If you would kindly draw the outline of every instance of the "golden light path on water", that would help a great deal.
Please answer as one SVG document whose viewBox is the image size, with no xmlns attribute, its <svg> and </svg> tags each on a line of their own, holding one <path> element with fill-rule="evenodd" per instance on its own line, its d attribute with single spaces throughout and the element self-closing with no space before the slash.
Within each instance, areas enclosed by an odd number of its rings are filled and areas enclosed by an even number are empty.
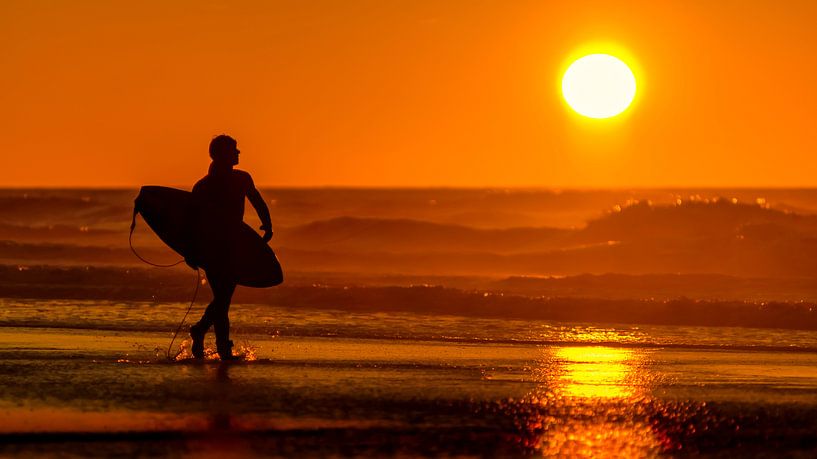
<svg viewBox="0 0 817 459">
<path fill-rule="evenodd" d="M 667 450 L 666 439 L 650 421 L 647 407 L 651 401 L 650 386 L 658 378 L 649 368 L 649 350 L 604 346 L 578 346 L 542 347 L 542 358 L 530 369 L 537 386 L 528 396 L 526 402 L 532 405 L 523 417 L 527 425 L 522 427 L 529 435 L 525 441 L 534 450 L 546 457 L 642 457 L 655 455 Z M 594 342 L 594 336 L 582 336 L 587 342 Z"/>
<path fill-rule="evenodd" d="M 630 363 L 638 357 L 632 350 L 603 347 L 564 347 L 555 349 L 555 357 L 561 363 L 563 372 L 559 377 L 560 390 L 564 396 L 594 400 L 630 398 L 636 395 L 637 389 L 627 382 L 633 371 Z"/>
</svg>

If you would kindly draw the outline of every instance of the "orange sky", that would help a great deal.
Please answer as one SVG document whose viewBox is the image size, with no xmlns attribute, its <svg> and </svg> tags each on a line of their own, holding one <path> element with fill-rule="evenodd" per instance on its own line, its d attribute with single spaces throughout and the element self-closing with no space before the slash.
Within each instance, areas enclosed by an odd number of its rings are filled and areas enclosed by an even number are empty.
<svg viewBox="0 0 817 459">
<path fill-rule="evenodd" d="M 0 120 L 4 142 L 0 163 L 0 186 L 134 186 L 147 183 L 189 186 L 206 172 L 208 139 L 222 131 L 238 137 L 243 167 L 262 185 L 635 187 L 642 186 L 817 186 L 817 1 L 760 1 L 742 0 L 694 1 L 386 1 L 142 1 L 138 2 L 5 0 L 0 5 Z M 621 119 L 591 123 L 568 113 L 557 89 L 565 59 L 578 48 L 597 42 L 613 43 L 637 60 L 638 103 Z"/>
</svg>

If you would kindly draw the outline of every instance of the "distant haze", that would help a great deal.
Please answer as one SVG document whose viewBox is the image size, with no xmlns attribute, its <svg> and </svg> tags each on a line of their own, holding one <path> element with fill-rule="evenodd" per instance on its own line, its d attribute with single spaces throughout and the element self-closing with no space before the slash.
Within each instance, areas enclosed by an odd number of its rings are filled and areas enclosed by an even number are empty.
<svg viewBox="0 0 817 459">
<path fill-rule="evenodd" d="M 135 186 L 143 183 L 190 185 L 207 171 L 207 143 L 214 134 L 229 133 L 238 138 L 242 164 L 261 186 L 533 186 L 556 187 L 710 186 L 817 186 L 817 84 L 817 1 L 633 1 L 624 6 L 618 0 L 581 2 L 431 1 L 150 1 L 136 2 L 6 0 L 0 3 L 0 125 L 3 133 L 0 160 L 0 187 L 44 186 L 55 187 Z M 640 93 L 627 116 L 605 124 L 583 122 L 568 112 L 558 91 L 559 73 L 570 54 L 590 42 L 612 42 L 633 56 Z"/>
</svg>

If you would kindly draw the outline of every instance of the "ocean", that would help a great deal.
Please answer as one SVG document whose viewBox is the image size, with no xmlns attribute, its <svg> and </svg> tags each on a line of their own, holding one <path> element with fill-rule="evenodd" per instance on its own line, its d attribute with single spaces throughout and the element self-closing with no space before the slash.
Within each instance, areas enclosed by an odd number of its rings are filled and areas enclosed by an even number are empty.
<svg viewBox="0 0 817 459">
<path fill-rule="evenodd" d="M 219 363 L 208 334 L 206 361 L 191 360 L 185 327 L 169 350 L 174 333 L 199 287 L 187 324 L 198 318 L 209 298 L 208 285 L 184 265 L 169 269 L 147 268 L 129 251 L 128 233 L 135 190 L 3 190 L 0 197 L 0 455 L 21 457 L 96 456 L 246 457 L 251 456 L 560 456 L 564 457 L 743 456 L 814 456 L 817 452 L 817 282 L 817 237 L 817 190 L 632 190 L 262 190 L 271 207 L 275 232 L 272 244 L 285 268 L 285 285 L 271 289 L 238 289 L 231 311 L 232 336 L 244 358 L 236 363 Z M 133 248 L 160 264 L 177 260 L 139 221 Z"/>
</svg>

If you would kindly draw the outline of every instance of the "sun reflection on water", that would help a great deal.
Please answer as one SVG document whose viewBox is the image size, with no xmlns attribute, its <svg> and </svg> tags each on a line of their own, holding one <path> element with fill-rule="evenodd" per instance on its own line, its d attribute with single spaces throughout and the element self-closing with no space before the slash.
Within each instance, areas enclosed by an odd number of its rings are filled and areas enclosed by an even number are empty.
<svg viewBox="0 0 817 459">
<path fill-rule="evenodd" d="M 542 358 L 530 369 L 537 386 L 522 403 L 528 406 L 517 406 L 518 422 L 524 433 L 520 440 L 538 454 L 549 457 L 638 457 L 651 456 L 666 450 L 665 442 L 650 419 L 650 386 L 657 376 L 649 370 L 649 350 L 602 346 L 542 347 Z"/>
<path fill-rule="evenodd" d="M 602 347 L 564 347 L 555 349 L 554 353 L 556 364 L 561 367 L 557 378 L 557 392 L 565 396 L 592 399 L 620 399 L 632 397 L 637 394 L 637 389 L 633 382 L 633 372 L 632 363 L 639 356 L 631 350 Z"/>
</svg>

